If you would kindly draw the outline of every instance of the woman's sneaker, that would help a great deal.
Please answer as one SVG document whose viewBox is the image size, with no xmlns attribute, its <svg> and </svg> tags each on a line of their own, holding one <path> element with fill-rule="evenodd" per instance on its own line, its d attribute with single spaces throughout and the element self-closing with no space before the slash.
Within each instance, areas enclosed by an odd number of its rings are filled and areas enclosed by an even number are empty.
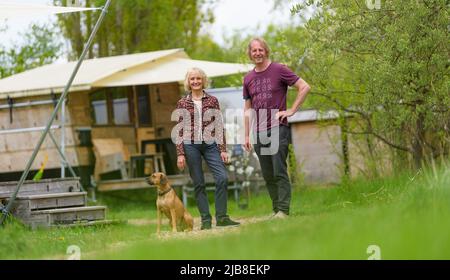
<svg viewBox="0 0 450 280">
<path fill-rule="evenodd" d="M 232 220 L 228 217 L 225 218 L 224 218 L 217 220 L 216 225 L 216 226 L 220 227 L 233 226 L 239 226 L 240 224 L 241 223 Z"/>
<path fill-rule="evenodd" d="M 212 228 L 211 222 L 202 222 L 201 229 L 202 230 L 208 230 Z"/>
</svg>

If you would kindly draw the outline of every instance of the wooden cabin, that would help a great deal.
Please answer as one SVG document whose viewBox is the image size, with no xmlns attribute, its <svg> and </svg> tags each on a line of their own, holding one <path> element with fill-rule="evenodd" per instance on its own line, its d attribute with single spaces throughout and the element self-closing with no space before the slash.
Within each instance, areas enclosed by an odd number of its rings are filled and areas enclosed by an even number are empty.
<svg viewBox="0 0 450 280">
<path fill-rule="evenodd" d="M 291 135 L 294 152 L 296 157 L 298 173 L 302 175 L 305 183 L 310 184 L 337 183 L 340 181 L 343 174 L 343 144 L 340 135 L 340 128 L 335 121 L 338 116 L 336 112 L 329 112 L 321 115 L 317 110 L 307 110 L 298 112 L 289 119 L 291 130 Z"/>
<path fill-rule="evenodd" d="M 338 121 L 339 113 L 335 111 L 321 112 L 314 110 L 301 110 L 289 119 L 292 141 L 297 164 L 297 172 L 302 176 L 304 184 L 335 184 L 341 182 L 343 176 L 348 176 L 354 178 L 360 176 L 370 177 L 379 174 L 389 174 L 392 170 L 392 155 L 388 146 L 378 140 L 374 139 L 368 140 L 367 135 L 348 134 L 344 134 Z M 346 117 L 347 126 L 358 121 L 354 116 L 348 115 Z"/>
<path fill-rule="evenodd" d="M 246 72 L 252 69 L 250 65 L 193 60 L 181 49 L 159 51 L 95 59 L 84 61 L 74 81 L 64 107 L 53 124 L 51 132 L 63 151 L 69 163 L 81 177 L 83 186 L 90 186 L 92 179 L 101 180 L 143 176 L 143 172 L 163 167 L 168 174 L 176 174 L 176 151 L 170 137 L 174 124 L 171 120 L 171 115 L 180 97 L 184 94 L 183 83 L 188 68 L 197 67 L 202 68 L 209 77 L 214 77 Z M 51 113 L 75 66 L 75 62 L 51 64 L 0 80 L 0 181 L 15 181 L 19 179 L 45 126 L 50 118 Z M 53 142 L 48 136 L 32 166 L 29 178 L 45 163 L 44 178 L 55 178 L 68 173 L 67 169 L 61 167 L 61 159 Z"/>
</svg>

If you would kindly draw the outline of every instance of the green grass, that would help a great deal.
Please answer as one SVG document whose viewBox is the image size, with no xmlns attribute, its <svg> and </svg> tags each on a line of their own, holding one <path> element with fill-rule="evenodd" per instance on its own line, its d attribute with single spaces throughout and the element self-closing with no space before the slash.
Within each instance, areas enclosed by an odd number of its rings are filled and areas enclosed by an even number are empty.
<svg viewBox="0 0 450 280">
<path fill-rule="evenodd" d="M 154 234 L 156 225 L 138 225 L 126 224 L 89 228 L 42 230 L 30 231 L 15 223 L 10 223 L 0 230 L 0 259 L 11 259 L 65 258 L 67 246 L 76 245 L 81 248 L 82 258 L 95 259 L 264 259 L 366 259 L 370 256 L 366 251 L 371 244 L 379 246 L 382 259 L 450 259 L 450 168 L 444 165 L 438 170 L 431 170 L 412 175 L 404 174 L 395 177 L 352 181 L 333 188 L 316 188 L 296 189 L 293 194 L 291 218 L 284 220 L 272 220 L 242 225 L 239 230 L 226 231 L 222 234 L 207 234 L 200 238 L 194 234 L 179 233 L 173 238 L 158 239 Z M 108 217 L 116 219 L 155 219 L 154 192 L 143 191 L 116 193 L 98 198 L 101 204 L 107 204 L 109 208 Z M 238 208 L 231 198 L 229 204 L 229 212 L 232 218 L 240 219 L 270 215 L 270 203 L 267 193 L 251 197 L 248 209 L 244 210 Z M 196 208 L 192 205 L 189 211 L 198 217 Z M 170 229 L 165 225 L 164 230 Z"/>
</svg>

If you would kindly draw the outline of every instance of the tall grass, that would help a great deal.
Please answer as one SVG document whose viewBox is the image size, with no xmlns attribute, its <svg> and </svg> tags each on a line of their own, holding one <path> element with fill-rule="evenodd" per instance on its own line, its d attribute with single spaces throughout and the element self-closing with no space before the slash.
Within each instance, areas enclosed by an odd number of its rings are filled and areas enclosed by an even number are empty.
<svg viewBox="0 0 450 280">
<path fill-rule="evenodd" d="M 286 220 L 273 220 L 247 225 L 240 230 L 219 236 L 215 235 L 200 239 L 187 236 L 163 242 L 154 238 L 130 248 L 96 256 L 101 258 L 150 259 L 366 259 L 371 256 L 367 251 L 370 245 L 378 246 L 382 259 L 450 259 L 450 182 L 450 170 L 446 164 L 440 167 L 418 172 L 417 174 L 405 174 L 389 178 L 382 178 L 370 181 L 361 180 L 350 182 L 337 188 L 316 190 L 296 191 L 293 201 L 293 216 Z M 263 212 L 268 213 L 269 207 L 255 204 Z"/>
<path fill-rule="evenodd" d="M 1 259 L 65 257 L 66 249 L 69 245 L 78 245 L 82 251 L 82 258 L 95 259 L 368 259 L 367 248 L 371 245 L 379 246 L 382 259 L 450 259 L 450 169 L 448 163 L 410 174 L 405 173 L 392 177 L 375 179 L 369 181 L 362 179 L 344 183 L 334 188 L 304 188 L 293 191 L 291 218 L 284 220 L 262 220 L 261 222 L 244 224 L 237 230 L 214 230 L 207 234 L 189 233 L 178 234 L 171 238 L 160 239 L 155 237 L 155 224 L 137 225 L 130 224 L 90 228 L 40 230 L 32 232 L 16 223 L 8 223 L 0 232 L 0 255 Z M 153 194 L 150 190 L 103 196 L 99 199 L 110 207 L 109 216 L 118 219 L 155 219 Z M 270 199 L 264 193 L 259 196 L 251 196 L 248 210 L 240 209 L 230 198 L 228 211 L 233 218 L 241 219 L 267 216 L 271 211 Z M 189 210 L 195 216 L 199 216 L 195 206 L 191 205 Z"/>
</svg>

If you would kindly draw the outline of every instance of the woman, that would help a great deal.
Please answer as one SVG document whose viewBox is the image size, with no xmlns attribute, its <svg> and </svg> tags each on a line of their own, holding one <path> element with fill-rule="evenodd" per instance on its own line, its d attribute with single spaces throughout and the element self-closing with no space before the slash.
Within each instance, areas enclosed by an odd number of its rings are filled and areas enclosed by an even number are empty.
<svg viewBox="0 0 450 280">
<path fill-rule="evenodd" d="M 202 168 L 202 158 L 205 160 L 215 180 L 216 187 L 215 192 L 215 206 L 216 226 L 236 226 L 240 223 L 231 220 L 227 214 L 227 188 L 228 180 L 225 164 L 228 160 L 228 156 L 226 150 L 224 127 L 217 98 L 209 95 L 204 91 L 208 84 L 206 74 L 200 68 L 192 68 L 187 72 L 184 85 L 185 89 L 188 93 L 186 96 L 179 100 L 177 106 L 178 112 L 182 111 L 183 113 L 178 122 L 178 127 L 181 128 L 178 135 L 183 141 L 177 141 L 177 165 L 180 170 L 184 170 L 186 163 L 189 169 L 190 176 L 194 185 L 195 197 L 202 221 L 201 230 L 211 229 L 212 219 L 209 209 L 209 205 L 205 185 L 204 174 Z"/>
</svg>

